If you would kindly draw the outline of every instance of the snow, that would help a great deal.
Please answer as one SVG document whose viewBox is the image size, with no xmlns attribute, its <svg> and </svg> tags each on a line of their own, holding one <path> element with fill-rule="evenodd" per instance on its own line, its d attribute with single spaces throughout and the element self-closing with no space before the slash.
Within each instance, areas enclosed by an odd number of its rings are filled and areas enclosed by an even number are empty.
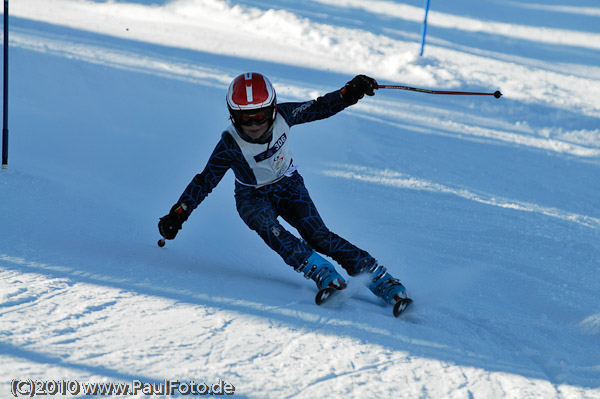
<svg viewBox="0 0 600 399">
<path fill-rule="evenodd" d="M 233 384 L 236 398 L 387 398 L 600 398 L 600 122 L 600 8 L 595 0 L 517 2 L 461 0 L 431 3 L 425 56 L 419 57 L 423 1 L 290 0 L 200 0 L 146 1 L 18 0 L 11 3 L 9 169 L 0 171 L 0 396 L 9 397 L 13 379 L 93 382 L 158 383 L 170 380 Z M 281 101 L 310 99 L 340 87 L 357 73 L 367 73 L 381 83 L 469 91 L 502 91 L 504 97 L 435 95 L 386 89 L 329 119 L 292 128 L 292 148 L 309 190 L 329 228 L 373 254 L 406 284 L 415 303 L 398 319 L 354 277 L 340 300 L 324 308 L 314 305 L 315 286 L 288 267 L 237 217 L 231 172 L 193 214 L 176 239 L 159 249 L 156 225 L 195 174 L 201 171 L 228 120 L 224 96 L 231 79 L 244 71 L 262 71 L 274 82 Z"/>
</svg>

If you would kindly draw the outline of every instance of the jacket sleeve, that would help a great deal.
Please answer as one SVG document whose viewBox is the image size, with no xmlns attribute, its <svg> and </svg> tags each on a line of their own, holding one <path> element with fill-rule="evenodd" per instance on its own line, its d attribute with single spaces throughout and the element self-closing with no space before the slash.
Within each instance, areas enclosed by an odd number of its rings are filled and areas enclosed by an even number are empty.
<svg viewBox="0 0 600 399">
<path fill-rule="evenodd" d="M 224 176 L 227 171 L 231 166 L 230 157 L 227 155 L 231 152 L 222 138 L 216 146 L 207 163 L 203 171 L 195 176 L 186 188 L 179 199 L 179 203 L 185 203 L 188 207 L 188 213 L 195 209 L 218 184 Z"/>
<path fill-rule="evenodd" d="M 348 106 L 342 99 L 340 93 L 340 89 L 336 91 L 326 94 L 314 100 L 303 102 L 290 102 L 277 104 L 278 112 L 283 116 L 290 127 L 294 125 L 327 118 L 336 114 Z"/>
</svg>

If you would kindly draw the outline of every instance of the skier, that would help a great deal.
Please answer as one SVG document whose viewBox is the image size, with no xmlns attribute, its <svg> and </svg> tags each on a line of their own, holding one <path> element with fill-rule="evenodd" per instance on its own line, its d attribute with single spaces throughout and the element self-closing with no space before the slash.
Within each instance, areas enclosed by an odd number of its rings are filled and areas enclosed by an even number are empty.
<svg viewBox="0 0 600 399">
<path fill-rule="evenodd" d="M 403 300 L 408 301 L 405 287 L 368 253 L 332 232 L 326 227 L 317 210 L 294 163 L 288 141 L 291 126 L 327 118 L 358 102 L 364 95 L 373 96 L 378 86 L 376 80 L 364 75 L 357 75 L 342 88 L 310 101 L 277 103 L 275 90 L 268 78 L 259 73 L 245 73 L 236 77 L 229 86 L 226 100 L 231 122 L 222 134 L 204 170 L 195 176 L 168 214 L 159 220 L 159 233 L 166 239 L 173 240 L 191 213 L 215 187 L 230 168 L 235 174 L 235 197 L 238 213 L 249 228 L 257 232 L 267 245 L 281 256 L 284 262 L 316 283 L 319 290 L 328 287 L 338 290 L 346 289 L 346 282 L 331 263 L 318 254 L 324 254 L 332 258 L 344 268 L 350 276 L 369 274 L 368 287 L 375 295 L 394 305 Z M 298 231 L 302 239 L 297 238 L 278 222 L 279 215 Z"/>
</svg>

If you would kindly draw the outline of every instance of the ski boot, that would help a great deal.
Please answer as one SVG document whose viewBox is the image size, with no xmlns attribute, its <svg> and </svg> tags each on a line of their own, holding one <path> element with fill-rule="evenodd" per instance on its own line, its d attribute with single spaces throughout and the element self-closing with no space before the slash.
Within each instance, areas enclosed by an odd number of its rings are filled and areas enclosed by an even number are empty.
<svg viewBox="0 0 600 399">
<path fill-rule="evenodd" d="M 406 289 L 399 280 L 393 277 L 389 274 L 384 266 L 375 263 L 368 271 L 369 276 L 369 280 L 367 284 L 368 288 L 377 296 L 381 298 L 386 302 L 392 304 L 394 307 L 394 316 L 398 317 L 412 301 L 408 296 Z"/>
<path fill-rule="evenodd" d="M 295 271 L 302 272 L 307 279 L 312 279 L 317 284 L 318 292 L 315 301 L 319 305 L 337 291 L 345 289 L 347 285 L 344 279 L 336 270 L 334 266 L 315 251 L 312 255 L 307 258 Z"/>
</svg>

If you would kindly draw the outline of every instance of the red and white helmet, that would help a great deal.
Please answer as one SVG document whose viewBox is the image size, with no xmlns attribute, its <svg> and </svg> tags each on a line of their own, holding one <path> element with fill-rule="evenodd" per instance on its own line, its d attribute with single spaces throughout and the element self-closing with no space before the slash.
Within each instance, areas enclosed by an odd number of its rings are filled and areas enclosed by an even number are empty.
<svg viewBox="0 0 600 399">
<path fill-rule="evenodd" d="M 276 95 L 275 90 L 268 78 L 259 73 L 254 73 L 250 72 L 239 75 L 230 84 L 227 95 L 227 105 L 234 125 L 246 124 L 254 122 L 264 122 L 265 118 L 272 124 L 276 114 Z"/>
</svg>

